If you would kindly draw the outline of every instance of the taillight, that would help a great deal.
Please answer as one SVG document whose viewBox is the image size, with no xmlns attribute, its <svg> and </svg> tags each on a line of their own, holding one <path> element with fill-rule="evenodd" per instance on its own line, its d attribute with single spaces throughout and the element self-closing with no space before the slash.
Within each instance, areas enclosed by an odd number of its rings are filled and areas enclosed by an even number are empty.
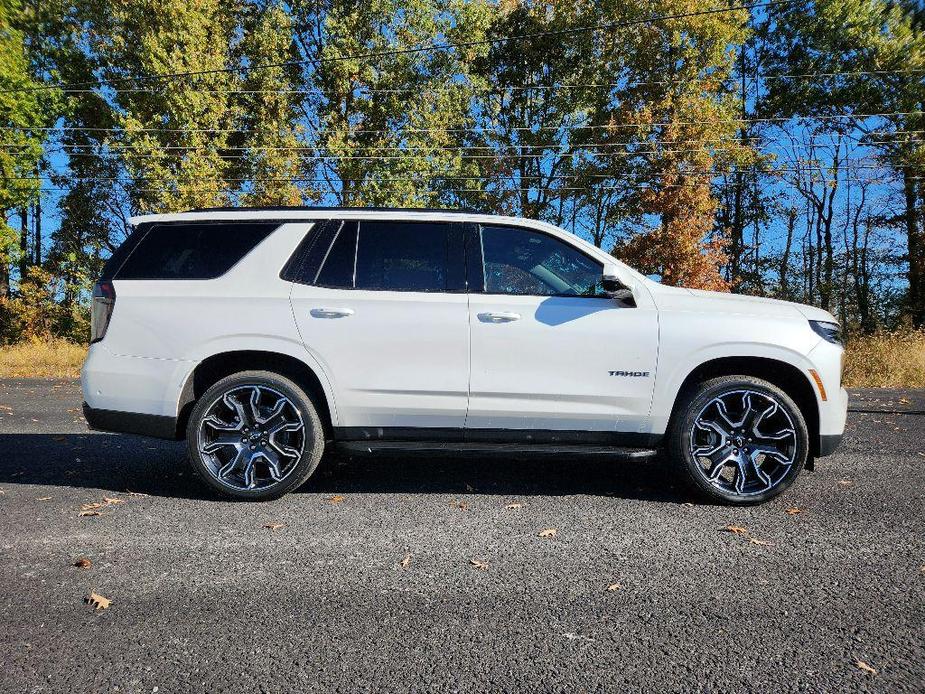
<svg viewBox="0 0 925 694">
<path fill-rule="evenodd" d="M 107 330 L 115 303 L 116 296 L 114 287 L 111 282 L 102 281 L 95 284 L 93 289 L 91 309 L 91 334 L 90 339 L 91 343 L 103 339 Z"/>
</svg>

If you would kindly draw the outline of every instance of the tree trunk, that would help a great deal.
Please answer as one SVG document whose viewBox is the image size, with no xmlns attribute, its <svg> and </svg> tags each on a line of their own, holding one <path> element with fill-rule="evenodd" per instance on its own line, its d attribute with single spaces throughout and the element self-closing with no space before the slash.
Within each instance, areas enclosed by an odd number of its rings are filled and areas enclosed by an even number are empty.
<svg viewBox="0 0 925 694">
<path fill-rule="evenodd" d="M 919 192 L 916 186 L 916 171 L 911 167 L 904 167 L 903 172 L 904 193 L 906 208 L 905 213 L 909 266 L 908 274 L 909 284 L 909 291 L 907 304 L 909 315 L 914 326 L 919 327 L 925 326 L 925 290 L 923 284 L 925 277 L 925 241 L 922 237 L 921 222 L 919 211 Z"/>
<path fill-rule="evenodd" d="M 28 218 L 29 214 L 28 205 L 24 205 L 19 209 L 20 223 L 20 255 L 19 259 L 20 281 L 21 283 L 26 276 L 29 262 L 29 229 Z"/>
</svg>

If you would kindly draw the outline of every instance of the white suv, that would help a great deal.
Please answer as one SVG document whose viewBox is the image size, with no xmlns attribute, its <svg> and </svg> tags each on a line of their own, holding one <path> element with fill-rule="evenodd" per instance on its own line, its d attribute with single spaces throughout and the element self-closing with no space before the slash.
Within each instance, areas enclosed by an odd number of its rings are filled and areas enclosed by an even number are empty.
<svg viewBox="0 0 925 694">
<path fill-rule="evenodd" d="M 93 429 L 187 439 L 193 469 L 211 487 L 234 498 L 269 499 L 297 488 L 313 473 L 328 443 L 356 452 L 449 451 L 555 454 L 568 466 L 582 453 L 637 460 L 664 449 L 688 484 L 711 500 L 735 504 L 759 503 L 784 491 L 807 464 L 835 450 L 844 429 L 848 396 L 840 386 L 843 350 L 833 315 L 816 308 L 773 300 L 661 286 L 613 259 L 605 252 L 554 226 L 533 220 L 450 211 L 282 208 L 254 210 L 218 209 L 134 218 L 131 237 L 114 253 L 93 293 L 92 343 L 82 371 L 85 417 Z"/>
</svg>

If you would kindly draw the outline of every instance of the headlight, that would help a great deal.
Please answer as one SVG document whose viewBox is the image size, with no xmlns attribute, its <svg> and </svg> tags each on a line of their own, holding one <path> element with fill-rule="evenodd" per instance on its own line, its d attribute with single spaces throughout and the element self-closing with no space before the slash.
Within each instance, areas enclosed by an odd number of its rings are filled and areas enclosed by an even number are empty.
<svg viewBox="0 0 925 694">
<path fill-rule="evenodd" d="M 809 320 L 809 324 L 812 329 L 825 340 L 831 343 L 841 345 L 841 336 L 839 324 L 834 322 Z"/>
</svg>

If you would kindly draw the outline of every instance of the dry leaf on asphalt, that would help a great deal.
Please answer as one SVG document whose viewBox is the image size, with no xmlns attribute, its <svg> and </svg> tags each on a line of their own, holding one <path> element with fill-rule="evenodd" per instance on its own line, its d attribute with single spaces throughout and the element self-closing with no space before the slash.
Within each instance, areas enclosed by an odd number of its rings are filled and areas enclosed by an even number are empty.
<svg viewBox="0 0 925 694">
<path fill-rule="evenodd" d="M 47 501 L 52 499 L 54 497 L 48 496 L 44 497 L 40 497 L 36 499 L 39 501 Z"/>
<path fill-rule="evenodd" d="M 518 502 L 513 502 L 508 504 L 504 507 L 507 509 L 518 509 L 522 507 L 522 503 Z"/>
<path fill-rule="evenodd" d="M 344 501 L 345 497 L 341 495 L 333 495 L 326 500 L 331 504 L 338 504 Z"/>
<path fill-rule="evenodd" d="M 802 513 L 802 509 L 794 507 L 786 509 L 786 513 L 789 515 L 796 515 Z"/>
<path fill-rule="evenodd" d="M 457 508 L 461 510 L 468 510 L 469 506 L 468 502 L 462 501 L 454 501 L 450 503 L 450 507 Z"/>
<path fill-rule="evenodd" d="M 94 606 L 98 610 L 108 609 L 112 601 L 92 591 L 89 596 L 84 599 L 85 603 Z"/>
<path fill-rule="evenodd" d="M 556 528 L 548 528 L 541 530 L 537 535 L 542 538 L 551 538 L 556 536 L 557 532 Z"/>
<path fill-rule="evenodd" d="M 853 484 L 853 480 L 843 479 L 838 481 L 838 484 L 844 486 L 849 486 Z"/>
<path fill-rule="evenodd" d="M 748 541 L 752 544 L 763 546 L 768 546 L 772 544 L 772 543 L 768 541 L 750 537 Z"/>
<path fill-rule="evenodd" d="M 79 568 L 90 568 L 92 565 L 92 561 L 85 557 L 77 559 L 72 566 Z"/>
<path fill-rule="evenodd" d="M 104 504 L 97 502 L 92 502 L 90 503 L 86 503 L 81 505 L 81 511 L 88 511 L 97 509 L 102 508 Z"/>
<path fill-rule="evenodd" d="M 264 525 L 263 527 L 270 530 L 274 531 L 284 527 L 284 524 L 280 523 L 272 522 L 274 523 L 269 523 Z"/>
<path fill-rule="evenodd" d="M 480 570 L 487 570 L 489 566 L 487 562 L 483 560 L 477 559 L 470 559 L 470 564 L 474 567 Z"/>
<path fill-rule="evenodd" d="M 721 531 L 730 533 L 734 534 L 747 535 L 749 531 L 743 527 L 728 525 L 721 529 Z"/>
<path fill-rule="evenodd" d="M 130 491 L 127 492 L 127 494 L 132 497 L 148 497 L 149 495 L 145 493 L 141 493 Z"/>
<path fill-rule="evenodd" d="M 410 553 L 407 553 L 403 559 L 402 559 L 399 563 L 402 569 L 407 568 L 410 564 L 412 556 Z"/>
<path fill-rule="evenodd" d="M 619 583 L 613 583 L 609 585 L 608 585 L 606 589 L 608 591 L 613 592 L 618 590 L 623 586 Z"/>
<path fill-rule="evenodd" d="M 899 403 L 902 404 L 910 404 L 911 402 L 910 398 L 904 397 L 900 397 L 899 399 Z"/>
<path fill-rule="evenodd" d="M 856 660 L 855 664 L 857 668 L 863 671 L 874 675 L 878 674 L 877 670 L 865 662 L 860 660 Z"/>
<path fill-rule="evenodd" d="M 99 511 L 93 510 L 84 510 L 79 512 L 78 517 L 96 516 L 100 516 L 105 515 Z"/>
<path fill-rule="evenodd" d="M 105 504 L 109 505 L 122 504 L 126 502 L 123 499 L 106 497 L 105 497 L 103 500 Z"/>
</svg>

